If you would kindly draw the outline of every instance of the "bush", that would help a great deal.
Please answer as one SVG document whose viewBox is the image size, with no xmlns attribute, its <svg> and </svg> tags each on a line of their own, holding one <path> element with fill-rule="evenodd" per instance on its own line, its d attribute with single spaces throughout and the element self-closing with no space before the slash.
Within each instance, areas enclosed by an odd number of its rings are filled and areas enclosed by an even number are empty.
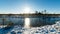
<svg viewBox="0 0 60 34">
<path fill-rule="evenodd" d="M 8 26 L 13 26 L 14 24 L 15 23 L 11 23 L 11 22 L 6 25 Z"/>
</svg>

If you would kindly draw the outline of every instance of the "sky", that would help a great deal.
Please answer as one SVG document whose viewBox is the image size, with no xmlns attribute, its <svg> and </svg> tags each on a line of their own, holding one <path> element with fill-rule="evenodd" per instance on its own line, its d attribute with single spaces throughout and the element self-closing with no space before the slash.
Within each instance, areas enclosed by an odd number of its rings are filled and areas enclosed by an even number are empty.
<svg viewBox="0 0 60 34">
<path fill-rule="evenodd" d="M 60 0 L 0 0 L 0 14 L 7 14 L 11 13 L 18 14 L 26 12 L 25 11 L 25 9 L 28 11 L 29 10 L 30 10 L 30 13 L 34 13 L 36 11 L 40 12 L 46 10 L 47 13 L 57 13 L 58 14 L 59 13 L 60 15 Z M 27 9 L 25 8 L 27 8 L 29 9 Z"/>
</svg>

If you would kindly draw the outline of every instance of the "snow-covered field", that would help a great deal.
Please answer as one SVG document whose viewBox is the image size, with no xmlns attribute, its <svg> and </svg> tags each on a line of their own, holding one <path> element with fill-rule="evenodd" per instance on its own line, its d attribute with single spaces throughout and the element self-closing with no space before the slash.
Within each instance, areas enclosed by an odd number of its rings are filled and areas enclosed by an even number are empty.
<svg viewBox="0 0 60 34">
<path fill-rule="evenodd" d="M 48 25 L 40 27 L 36 27 L 26 28 L 19 26 L 14 26 L 14 28 L 6 34 L 60 34 L 60 23 L 57 23 L 53 25 Z"/>
</svg>

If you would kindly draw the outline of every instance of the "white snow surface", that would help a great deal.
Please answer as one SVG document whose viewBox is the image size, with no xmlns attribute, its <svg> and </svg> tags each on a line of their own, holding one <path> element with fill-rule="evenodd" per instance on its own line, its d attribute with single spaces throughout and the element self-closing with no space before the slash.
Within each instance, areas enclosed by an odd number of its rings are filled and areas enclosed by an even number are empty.
<svg viewBox="0 0 60 34">
<path fill-rule="evenodd" d="M 60 25 L 57 25 L 60 24 L 60 23 L 57 23 L 56 24 L 43 26 L 39 27 L 36 27 L 26 28 L 16 25 L 18 26 L 14 26 L 14 28 L 9 32 L 6 34 L 13 34 L 11 33 L 20 34 L 60 34 Z"/>
</svg>

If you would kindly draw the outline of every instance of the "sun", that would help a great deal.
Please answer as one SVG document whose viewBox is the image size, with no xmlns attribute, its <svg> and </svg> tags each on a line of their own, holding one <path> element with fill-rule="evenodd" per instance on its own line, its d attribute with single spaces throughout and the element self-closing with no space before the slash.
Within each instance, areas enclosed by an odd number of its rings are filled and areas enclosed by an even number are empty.
<svg viewBox="0 0 60 34">
<path fill-rule="evenodd" d="M 30 9 L 31 11 L 30 7 L 25 7 L 24 9 L 24 13 L 30 13 Z"/>
</svg>

